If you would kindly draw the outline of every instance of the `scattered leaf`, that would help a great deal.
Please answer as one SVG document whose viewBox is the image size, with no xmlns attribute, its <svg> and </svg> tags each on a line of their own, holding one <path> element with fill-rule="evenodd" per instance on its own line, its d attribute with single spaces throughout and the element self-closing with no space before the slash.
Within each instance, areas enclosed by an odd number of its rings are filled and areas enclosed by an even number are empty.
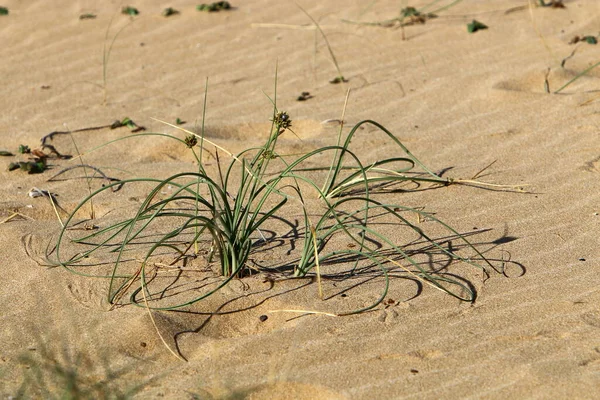
<svg viewBox="0 0 600 400">
<path fill-rule="evenodd" d="M 478 31 L 479 30 L 489 29 L 488 28 L 488 26 L 476 20 L 473 20 L 471 23 L 467 24 L 467 30 L 469 33 L 473 33 Z"/>
<path fill-rule="evenodd" d="M 12 156 L 15 155 L 10 152 L 5 150 L 4 150 L 0 150 L 0 156 Z"/>
<path fill-rule="evenodd" d="M 406 18 L 408 17 L 419 16 L 420 14 L 420 12 L 414 7 L 407 7 L 402 9 L 401 10 L 401 15 Z"/>
<path fill-rule="evenodd" d="M 42 173 L 46 168 L 46 164 L 44 160 L 40 160 L 36 161 L 32 161 L 22 162 L 24 161 L 10 163 L 7 170 L 12 171 L 18 169 L 28 172 L 30 174 Z"/>
<path fill-rule="evenodd" d="M 176 121 L 176 125 L 181 125 L 186 123 L 186 121 L 184 121 L 179 118 L 177 118 Z"/>
<path fill-rule="evenodd" d="M 126 126 L 130 128 L 132 133 L 133 133 L 146 130 L 146 128 L 138 125 L 134 122 L 128 117 L 125 117 L 122 121 L 116 120 L 110 125 L 110 129 L 115 129 Z"/>
<path fill-rule="evenodd" d="M 593 44 L 593 45 L 597 44 L 597 38 L 594 36 L 589 36 L 589 35 L 581 37 L 582 36 L 575 35 L 569 42 L 569 44 L 576 44 L 576 43 L 585 41 L 589 44 Z"/>
<path fill-rule="evenodd" d="M 49 85 L 42 85 L 41 88 L 43 90 L 47 90 L 51 88 L 51 86 Z"/>
<path fill-rule="evenodd" d="M 297 97 L 297 101 L 305 101 L 313 97 L 310 93 L 305 91 L 306 92 L 302 92 L 300 96 Z"/>
<path fill-rule="evenodd" d="M 122 14 L 130 15 L 131 16 L 135 16 L 139 14 L 139 10 L 134 7 L 128 6 L 124 6 L 122 9 Z"/>
<path fill-rule="evenodd" d="M 25 145 L 19 145 L 18 149 L 18 153 L 23 154 L 27 154 L 31 153 L 31 150 L 29 146 Z"/>
<path fill-rule="evenodd" d="M 79 17 L 80 20 L 93 19 L 97 18 L 95 14 L 88 13 L 84 13 L 86 14 L 81 14 Z"/>
<path fill-rule="evenodd" d="M 4 7 L 0 7 L 0 15 L 8 15 L 9 13 L 9 12 L 8 8 Z"/>
<path fill-rule="evenodd" d="M 332 84 L 338 84 L 343 82 L 347 82 L 349 81 L 342 76 L 339 76 L 329 81 Z"/>
<path fill-rule="evenodd" d="M 550 0 L 550 2 L 546 4 L 544 0 L 539 0 L 539 2 L 540 6 L 544 7 L 559 8 L 566 8 L 564 4 L 563 5 L 563 0 Z"/>
<path fill-rule="evenodd" d="M 217 12 L 223 10 L 227 10 L 231 9 L 231 4 L 227 1 L 218 1 L 220 2 L 216 2 L 208 4 L 203 4 L 197 5 L 196 9 L 199 11 L 213 12 Z"/>
<path fill-rule="evenodd" d="M 173 8 L 169 7 L 165 9 L 164 9 L 161 15 L 165 17 L 168 17 L 174 15 L 179 14 L 179 11 L 178 11 Z"/>
</svg>

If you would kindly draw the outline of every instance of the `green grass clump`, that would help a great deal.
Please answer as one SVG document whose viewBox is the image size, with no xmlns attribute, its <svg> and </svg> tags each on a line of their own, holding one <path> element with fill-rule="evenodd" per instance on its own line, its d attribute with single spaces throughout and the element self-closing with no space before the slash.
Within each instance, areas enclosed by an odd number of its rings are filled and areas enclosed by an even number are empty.
<svg viewBox="0 0 600 400">
<path fill-rule="evenodd" d="M 372 120 L 360 121 L 344 136 L 341 128 L 336 144 L 318 148 L 301 155 L 281 155 L 277 149 L 278 140 L 292 130 L 293 123 L 289 114 L 278 109 L 274 100 L 270 132 L 263 145 L 233 154 L 204 137 L 204 123 L 199 134 L 168 124 L 186 134 L 184 138 L 161 133 L 146 133 L 131 135 L 135 140 L 166 137 L 189 149 L 198 164 L 198 170 L 178 173 L 166 178 L 134 178 L 108 184 L 85 197 L 64 223 L 55 247 L 47 252 L 54 264 L 80 275 L 108 279 L 108 299 L 111 304 L 122 303 L 128 294 L 130 303 L 151 309 L 172 310 L 190 305 L 210 296 L 233 280 L 263 270 L 289 277 L 333 278 L 360 274 L 367 270 L 378 275 L 386 282 L 378 299 L 360 309 L 344 312 L 339 315 L 363 311 L 377 306 L 386 297 L 390 273 L 399 274 L 426 284 L 464 301 L 474 301 L 476 294 L 469 283 L 436 264 L 432 259 L 443 258 L 448 264 L 463 263 L 487 272 L 485 268 L 473 260 L 479 260 L 494 268 L 464 236 L 429 213 L 389 201 L 390 190 L 406 190 L 407 185 L 420 188 L 424 185 L 444 186 L 459 181 L 441 177 L 426 167 L 386 128 Z M 143 185 L 148 187 L 147 197 L 134 207 L 130 215 L 115 222 L 96 220 L 99 229 L 74 236 L 80 210 L 94 199 L 109 195 L 113 186 Z M 352 147 L 352 141 L 366 126 L 372 129 L 369 135 L 380 134 L 388 140 L 389 158 L 366 162 Z M 257 261 L 265 249 L 280 252 L 275 266 L 263 267 Z M 437 237 L 454 238 L 452 247 L 445 245 L 426 232 L 414 216 L 435 228 Z M 407 232 L 412 241 L 398 243 L 395 235 L 402 231 Z M 211 171 L 204 161 L 209 152 L 218 164 Z M 469 249 L 473 259 L 456 253 L 455 248 Z M 220 162 L 223 156 L 230 160 L 223 168 Z M 284 218 L 289 215 L 298 220 L 294 224 Z M 218 265 L 218 276 L 210 270 Z M 190 282 L 184 283 L 183 276 L 190 278 Z"/>
<path fill-rule="evenodd" d="M 5 7 L 0 7 L 0 15 L 5 15 L 3 16 L 9 15 L 9 9 Z"/>
</svg>

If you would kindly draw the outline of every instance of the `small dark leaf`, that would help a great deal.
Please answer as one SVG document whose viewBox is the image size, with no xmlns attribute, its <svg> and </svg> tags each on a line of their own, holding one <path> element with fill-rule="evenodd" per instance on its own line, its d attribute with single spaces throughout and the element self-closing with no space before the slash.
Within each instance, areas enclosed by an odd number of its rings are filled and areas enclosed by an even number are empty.
<svg viewBox="0 0 600 400">
<path fill-rule="evenodd" d="M 176 10 L 170 7 L 167 8 L 162 11 L 162 16 L 167 17 L 174 15 L 179 14 L 179 11 Z"/>
<path fill-rule="evenodd" d="M 332 84 L 338 84 L 343 82 L 347 82 L 349 81 L 342 76 L 339 76 L 329 81 Z"/>
<path fill-rule="evenodd" d="M 471 23 L 467 24 L 467 30 L 469 33 L 473 33 L 479 30 L 489 29 L 488 28 L 488 26 L 476 20 L 473 20 Z"/>
<path fill-rule="evenodd" d="M 0 7 L 0 15 L 8 15 L 9 13 L 9 12 L 8 8 L 4 7 Z"/>
<path fill-rule="evenodd" d="M 0 156 L 12 156 L 14 155 L 10 152 L 5 150 L 0 150 Z"/>
<path fill-rule="evenodd" d="M 139 10 L 134 7 L 128 6 L 124 6 L 122 9 L 122 14 L 130 15 L 131 16 L 135 16 L 139 14 Z"/>
<path fill-rule="evenodd" d="M 95 14 L 88 13 L 84 13 L 86 14 L 81 14 L 79 17 L 80 20 L 93 19 L 97 18 Z"/>
<path fill-rule="evenodd" d="M 196 9 L 199 11 L 214 12 L 231 9 L 231 6 L 229 2 L 225 1 L 218 1 L 220 2 L 216 2 L 208 4 L 202 3 L 204 4 L 197 5 Z"/>
</svg>

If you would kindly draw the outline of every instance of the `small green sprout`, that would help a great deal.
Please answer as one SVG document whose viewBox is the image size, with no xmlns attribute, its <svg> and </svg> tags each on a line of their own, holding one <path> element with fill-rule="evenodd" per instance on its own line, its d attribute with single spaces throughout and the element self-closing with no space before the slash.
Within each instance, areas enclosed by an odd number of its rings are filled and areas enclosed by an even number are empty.
<svg viewBox="0 0 600 400">
<path fill-rule="evenodd" d="M 8 8 L 4 7 L 0 7 L 0 15 L 8 15 L 9 13 L 9 12 Z"/>
<path fill-rule="evenodd" d="M 216 2 L 208 4 L 202 3 L 204 4 L 197 5 L 196 9 L 199 11 L 213 12 L 217 12 L 223 10 L 227 10 L 231 9 L 231 6 L 229 2 L 225 1 L 218 1 L 220 2 Z"/>
<path fill-rule="evenodd" d="M 401 10 L 401 13 L 402 17 L 409 18 L 407 17 L 412 17 L 421 15 L 421 13 L 414 7 L 406 7 Z"/>
<path fill-rule="evenodd" d="M 31 153 L 31 150 L 29 146 L 25 145 L 19 145 L 18 149 L 18 153 L 23 154 L 27 154 Z"/>
<path fill-rule="evenodd" d="M 467 24 L 467 30 L 469 33 L 473 33 L 478 31 L 479 30 L 489 29 L 488 28 L 488 26 L 476 20 L 473 20 L 471 23 Z"/>
<path fill-rule="evenodd" d="M 126 126 L 130 128 L 132 132 L 136 133 L 135 132 L 143 131 L 147 128 L 138 125 L 128 117 L 125 117 L 123 120 L 119 121 L 120 120 L 115 120 L 111 126 L 110 124 L 110 129 L 115 129 Z"/>
<path fill-rule="evenodd" d="M 186 123 L 186 121 L 181 120 L 183 119 L 177 118 L 176 121 L 176 125 L 182 125 Z"/>
<path fill-rule="evenodd" d="M 165 17 L 168 17 L 174 15 L 179 14 L 179 11 L 174 9 L 174 8 L 169 7 L 165 9 L 164 9 L 161 15 Z"/>
<path fill-rule="evenodd" d="M 28 172 L 28 174 L 35 174 L 44 172 L 46 168 L 46 164 L 44 160 L 41 159 L 37 161 L 19 162 L 14 162 L 9 164 L 8 170 L 11 171 L 18 169 Z"/>
<path fill-rule="evenodd" d="M 139 11 L 137 8 L 129 6 L 124 6 L 122 9 L 122 14 L 133 16 L 139 15 Z"/>
</svg>

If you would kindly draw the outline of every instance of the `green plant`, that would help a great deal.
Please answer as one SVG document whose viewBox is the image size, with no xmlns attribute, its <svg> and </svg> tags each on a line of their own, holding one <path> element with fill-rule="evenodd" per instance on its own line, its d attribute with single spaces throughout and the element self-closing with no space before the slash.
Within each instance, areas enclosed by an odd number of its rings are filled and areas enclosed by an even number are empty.
<svg viewBox="0 0 600 400">
<path fill-rule="evenodd" d="M 9 15 L 9 9 L 5 7 L 0 7 L 0 15 Z"/>
<path fill-rule="evenodd" d="M 137 8 L 129 6 L 123 6 L 121 12 L 123 14 L 133 16 L 139 15 L 139 11 Z"/>
<path fill-rule="evenodd" d="M 321 147 L 300 156 L 285 156 L 278 153 L 277 144 L 280 137 L 293 129 L 290 115 L 277 108 L 275 96 L 270 134 L 263 145 L 234 155 L 204 136 L 204 117 L 200 134 L 166 123 L 186 134 L 185 139 L 161 133 L 145 133 L 128 136 L 137 140 L 154 136 L 170 138 L 189 148 L 198 164 L 198 171 L 179 173 L 164 179 L 135 178 L 109 184 L 90 194 L 72 211 L 58 237 L 57 243 L 48 253 L 54 264 L 81 275 L 108 279 L 108 299 L 111 304 L 119 303 L 127 293 L 131 303 L 154 310 L 172 310 L 190 305 L 212 295 L 233 279 L 243 277 L 258 269 L 248 261 L 276 238 L 266 238 L 264 232 L 276 232 L 277 222 L 285 219 L 284 206 L 291 214 L 300 212 L 301 220 L 294 240 L 297 251 L 291 261 L 282 256 L 281 273 L 293 277 L 351 275 L 376 268 L 387 283 L 390 271 L 400 272 L 462 300 L 474 301 L 476 294 L 469 284 L 419 257 L 424 252 L 430 257 L 443 257 L 451 263 L 461 262 L 486 272 L 491 265 L 466 237 L 429 213 L 391 202 L 380 196 L 387 189 L 415 185 L 482 184 L 474 180 L 455 180 L 437 175 L 420 162 L 391 132 L 375 121 L 365 120 L 355 125 L 343 139 L 341 127 L 336 144 Z M 129 217 L 116 222 L 97 222 L 105 226 L 93 232 L 74 238 L 70 227 L 77 222 L 78 211 L 97 196 L 101 196 L 117 185 L 151 185 L 147 196 Z M 386 137 L 397 153 L 391 157 L 367 163 L 352 148 L 351 141 L 367 125 Z M 198 287 L 193 279 L 189 290 L 184 290 L 186 284 L 175 283 L 187 269 L 180 265 L 193 266 L 203 255 L 210 266 L 218 262 L 220 278 L 213 277 Z M 439 232 L 451 236 L 465 248 L 471 250 L 471 257 L 460 255 L 425 232 L 422 226 L 411 220 L 414 215 L 431 222 Z M 388 230 L 391 224 L 393 234 L 404 228 L 419 239 L 406 245 L 398 243 Z M 209 171 L 203 161 L 208 146 L 213 147 L 218 171 Z M 337 315 L 360 312 L 375 307 L 385 298 L 388 288 L 386 283 L 378 300 L 360 309 L 342 312 Z M 226 154 L 230 161 L 226 168 L 221 169 L 219 152 Z M 322 165 L 323 156 L 331 159 L 328 165 Z M 420 249 L 415 249 L 415 243 L 423 244 Z M 351 264 L 350 270 L 339 266 Z"/>
<path fill-rule="evenodd" d="M 473 33 L 478 31 L 488 29 L 488 26 L 476 20 L 472 20 L 472 22 L 468 23 L 467 26 L 467 30 L 469 33 Z"/>
<path fill-rule="evenodd" d="M 164 9 L 161 15 L 167 17 L 179 14 L 179 11 L 173 8 L 169 7 L 165 9 Z"/>
<path fill-rule="evenodd" d="M 215 2 L 208 4 L 203 4 L 197 5 L 196 9 L 199 11 L 213 12 L 217 12 L 223 10 L 227 10 L 231 9 L 231 6 L 229 2 L 225 1 L 217 1 L 219 2 Z"/>
</svg>

